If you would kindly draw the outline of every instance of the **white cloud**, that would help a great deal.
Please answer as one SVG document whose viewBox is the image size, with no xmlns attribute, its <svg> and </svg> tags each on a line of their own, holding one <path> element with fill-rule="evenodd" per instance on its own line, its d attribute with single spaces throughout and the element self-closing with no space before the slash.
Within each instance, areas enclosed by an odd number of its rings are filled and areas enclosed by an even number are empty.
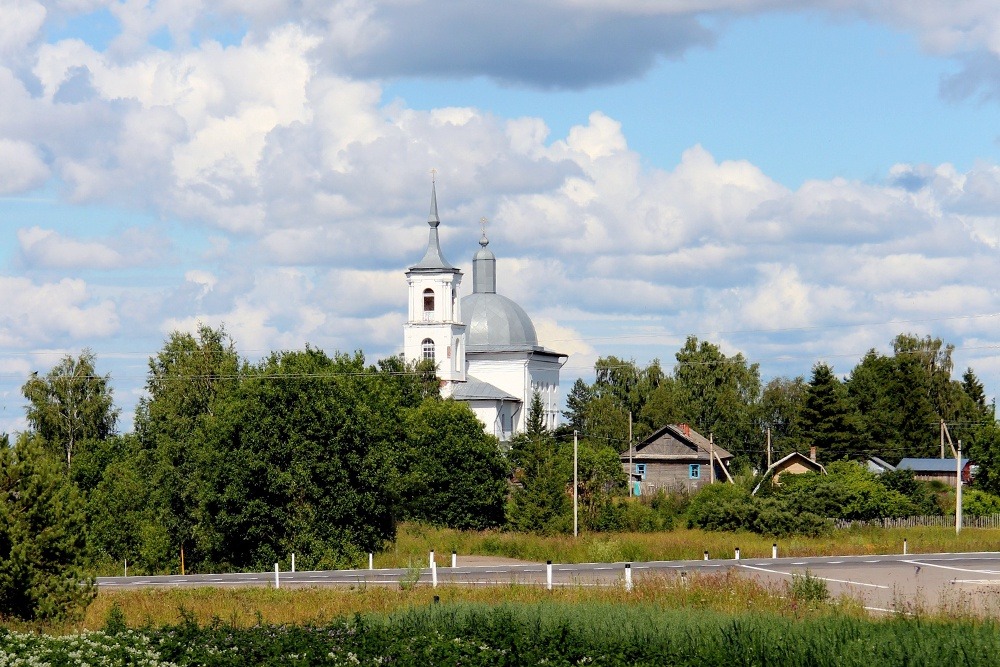
<svg viewBox="0 0 1000 667">
<path fill-rule="evenodd" d="M 48 179 L 50 173 L 38 150 L 28 142 L 8 139 L 0 138 L 0 194 L 11 194 L 25 192 L 40 186 Z"/>
<path fill-rule="evenodd" d="M 86 341 L 106 337 L 118 331 L 119 322 L 114 303 L 108 300 L 95 302 L 91 297 L 86 282 L 76 279 L 64 279 L 54 283 L 36 284 L 24 278 L 0 276 L 0 346 L 21 347 L 65 339 Z"/>
</svg>

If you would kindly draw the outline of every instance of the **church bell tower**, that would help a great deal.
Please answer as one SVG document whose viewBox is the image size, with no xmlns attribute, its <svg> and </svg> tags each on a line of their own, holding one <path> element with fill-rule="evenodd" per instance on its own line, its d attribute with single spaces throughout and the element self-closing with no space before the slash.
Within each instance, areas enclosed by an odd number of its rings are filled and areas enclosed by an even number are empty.
<svg viewBox="0 0 1000 667">
<path fill-rule="evenodd" d="M 448 263 L 442 255 L 438 233 L 440 223 L 436 198 L 436 185 L 432 180 L 431 206 L 428 220 L 429 238 L 426 251 L 422 259 L 407 271 L 408 295 L 408 319 L 404 327 L 404 356 L 407 361 L 431 360 L 436 364 L 438 378 L 446 383 L 466 381 L 465 340 L 465 325 L 462 320 L 458 295 L 462 277 L 461 271 Z"/>
</svg>

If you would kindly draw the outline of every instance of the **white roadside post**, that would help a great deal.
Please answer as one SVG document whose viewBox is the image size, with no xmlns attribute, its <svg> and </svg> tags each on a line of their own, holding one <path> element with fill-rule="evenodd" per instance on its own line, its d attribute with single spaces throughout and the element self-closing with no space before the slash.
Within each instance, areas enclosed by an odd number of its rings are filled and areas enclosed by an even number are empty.
<svg viewBox="0 0 1000 667">
<path fill-rule="evenodd" d="M 777 559 L 778 557 L 778 550 L 777 543 L 773 543 L 772 548 L 772 559 Z"/>
<path fill-rule="evenodd" d="M 627 563 L 625 566 L 625 587 L 627 592 L 631 592 L 633 588 L 632 579 L 632 574 L 631 563 Z"/>
<path fill-rule="evenodd" d="M 552 590 L 553 585 L 552 568 L 552 561 L 548 559 L 546 566 L 546 581 L 548 590 Z"/>
<path fill-rule="evenodd" d="M 275 586 L 276 589 L 280 588 L 279 571 L 279 564 L 275 562 L 274 566 Z"/>
<path fill-rule="evenodd" d="M 457 552 L 453 550 L 452 555 L 451 567 L 453 568 L 457 567 Z"/>
<path fill-rule="evenodd" d="M 706 549 L 704 552 L 703 560 L 708 561 L 709 559 L 709 553 Z"/>
<path fill-rule="evenodd" d="M 369 565 L 368 568 L 369 570 L 373 570 L 373 553 L 369 551 L 368 557 L 368 561 Z"/>
<path fill-rule="evenodd" d="M 907 540 L 908 539 L 904 538 L 903 545 L 903 555 L 907 555 L 908 553 L 908 547 Z"/>
<path fill-rule="evenodd" d="M 739 547 L 735 547 L 734 559 L 736 560 L 740 560 L 740 551 Z"/>
<path fill-rule="evenodd" d="M 295 555 L 293 552 L 291 555 L 291 572 L 294 573 L 296 572 Z"/>
<path fill-rule="evenodd" d="M 432 560 L 431 563 L 432 588 L 436 588 L 438 584 L 437 570 L 436 566 L 436 562 Z"/>
</svg>

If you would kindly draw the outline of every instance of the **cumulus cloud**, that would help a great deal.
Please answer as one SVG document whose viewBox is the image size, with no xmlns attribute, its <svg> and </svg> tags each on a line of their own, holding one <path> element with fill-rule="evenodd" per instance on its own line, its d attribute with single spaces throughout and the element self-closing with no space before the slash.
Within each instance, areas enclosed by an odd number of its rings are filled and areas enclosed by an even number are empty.
<svg viewBox="0 0 1000 667">
<path fill-rule="evenodd" d="M 0 138 L 0 195 L 25 192 L 38 187 L 46 181 L 50 174 L 49 168 L 43 160 L 37 148 L 28 142 L 23 141 Z"/>
<path fill-rule="evenodd" d="M 0 276 L 0 345 L 14 348 L 48 343 L 65 339 L 78 340 L 99 339 L 117 332 L 119 322 L 114 303 L 109 300 L 95 301 L 91 296 L 87 285 L 84 281 L 76 279 L 64 279 L 54 283 L 36 284 L 25 278 Z"/>
</svg>

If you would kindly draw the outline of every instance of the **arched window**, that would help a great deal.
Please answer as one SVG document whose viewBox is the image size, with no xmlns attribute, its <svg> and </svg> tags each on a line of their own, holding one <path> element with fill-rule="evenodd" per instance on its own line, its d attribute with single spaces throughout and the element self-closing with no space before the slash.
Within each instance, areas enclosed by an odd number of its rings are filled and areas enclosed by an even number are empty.
<svg viewBox="0 0 1000 667">
<path fill-rule="evenodd" d="M 433 340 L 428 337 L 421 342 L 422 350 L 422 355 L 423 359 L 433 361 L 435 358 L 435 344 Z"/>
<path fill-rule="evenodd" d="M 424 312 L 430 312 L 434 311 L 435 307 L 435 301 L 434 292 L 431 288 L 426 288 L 423 293 L 423 308 Z"/>
</svg>

